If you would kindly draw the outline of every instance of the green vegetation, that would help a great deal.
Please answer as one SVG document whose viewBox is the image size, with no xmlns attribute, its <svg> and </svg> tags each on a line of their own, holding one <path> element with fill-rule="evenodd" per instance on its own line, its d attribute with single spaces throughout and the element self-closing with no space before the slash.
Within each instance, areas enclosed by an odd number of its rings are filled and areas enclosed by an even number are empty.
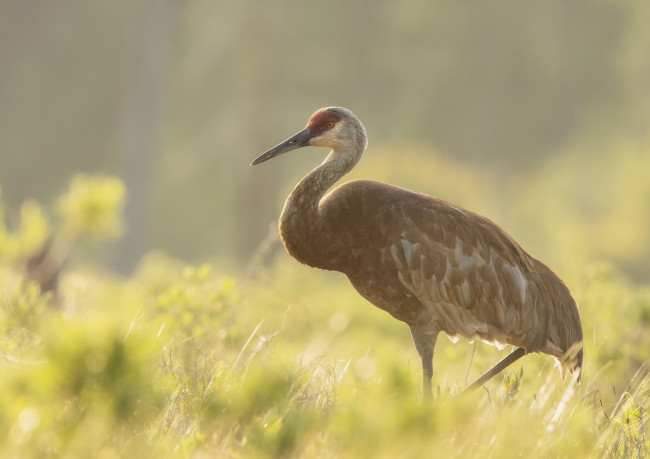
<svg viewBox="0 0 650 459">
<path fill-rule="evenodd" d="M 0 366 L 0 432 L 0 457 L 264 457 L 287 456 L 324 457 L 474 457 L 573 457 L 577 456 L 648 457 L 648 411 L 650 407 L 650 288 L 633 284 L 610 263 L 565 264 L 562 274 L 580 303 L 585 331 L 586 363 L 582 384 L 561 380 L 551 358 L 531 354 L 475 393 L 456 399 L 454 395 L 507 352 L 482 344 L 452 343 L 441 337 L 434 358 L 436 394 L 431 404 L 420 400 L 420 364 L 405 326 L 364 302 L 338 273 L 315 272 L 294 262 L 278 250 L 266 268 L 258 263 L 250 273 L 232 276 L 233 270 L 210 265 L 188 266 L 161 253 L 149 253 L 131 278 L 120 278 L 103 271 L 69 263 L 57 288 L 45 292 L 23 272 L 46 240 L 104 240 L 118 235 L 124 190 L 117 178 L 77 177 L 55 207 L 55 219 L 33 202 L 24 203 L 14 230 L 0 226 Z M 453 175 L 456 166 L 437 164 Z"/>
</svg>

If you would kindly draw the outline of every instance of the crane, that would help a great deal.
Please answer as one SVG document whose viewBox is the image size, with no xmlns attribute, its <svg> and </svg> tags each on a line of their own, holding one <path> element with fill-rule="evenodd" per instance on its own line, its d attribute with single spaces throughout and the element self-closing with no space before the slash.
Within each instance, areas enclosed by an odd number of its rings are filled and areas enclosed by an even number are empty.
<svg viewBox="0 0 650 459">
<path fill-rule="evenodd" d="M 492 344 L 517 346 L 515 350 L 469 387 L 474 389 L 524 354 L 536 352 L 548 354 L 557 359 L 563 379 L 568 371 L 580 377 L 583 356 L 581 320 L 577 304 L 566 285 L 549 267 L 529 255 L 502 229 L 490 220 L 471 211 L 438 198 L 373 180 L 353 180 L 327 191 L 356 165 L 367 146 L 367 133 L 361 122 L 350 110 L 340 107 L 326 107 L 318 110 L 310 117 L 305 128 L 256 158 L 250 165 L 256 165 L 287 152 L 310 145 L 332 149 L 324 161 L 299 181 L 285 202 L 279 221 L 279 233 L 287 252 L 299 262 L 315 268 L 343 272 L 357 292 L 371 303 L 409 326 L 413 341 L 422 362 L 423 396 L 432 397 L 433 349 L 439 334 L 442 330 L 453 340 L 460 336 L 472 341 L 481 340 Z"/>
</svg>

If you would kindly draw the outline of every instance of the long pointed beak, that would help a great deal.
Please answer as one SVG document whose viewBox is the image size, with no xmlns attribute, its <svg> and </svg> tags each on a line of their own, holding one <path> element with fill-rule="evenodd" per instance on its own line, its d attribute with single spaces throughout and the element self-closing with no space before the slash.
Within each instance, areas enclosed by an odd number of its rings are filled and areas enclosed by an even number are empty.
<svg viewBox="0 0 650 459">
<path fill-rule="evenodd" d="M 256 165 L 287 152 L 309 145 L 310 139 L 314 137 L 309 128 L 307 127 L 281 143 L 262 154 L 253 161 L 250 166 Z"/>
</svg>

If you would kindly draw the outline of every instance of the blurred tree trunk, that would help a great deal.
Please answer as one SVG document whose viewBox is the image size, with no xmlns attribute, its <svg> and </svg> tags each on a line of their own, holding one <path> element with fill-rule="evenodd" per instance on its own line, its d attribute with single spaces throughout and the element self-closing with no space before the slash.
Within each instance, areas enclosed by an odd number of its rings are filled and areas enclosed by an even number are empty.
<svg viewBox="0 0 650 459">
<path fill-rule="evenodd" d="M 264 144 L 264 140 L 270 138 L 268 131 L 270 124 L 269 115 L 279 108 L 273 109 L 273 91 L 275 87 L 273 75 L 272 38 L 269 31 L 269 16 L 266 10 L 268 4 L 264 2 L 248 1 L 246 11 L 244 29 L 248 31 L 245 35 L 243 73 L 247 77 L 244 83 L 244 118 L 240 124 L 243 129 L 240 134 L 249 156 L 243 160 L 248 162 L 270 146 Z M 249 170 L 242 178 L 239 187 L 239 207 L 236 238 L 237 248 L 237 255 L 240 260 L 248 260 L 256 248 L 268 234 L 270 221 L 278 214 L 278 209 L 274 208 L 277 187 L 272 174 Z"/>
<path fill-rule="evenodd" d="M 118 162 L 119 174 L 124 181 L 128 191 L 125 215 L 127 230 L 125 235 L 116 245 L 111 262 L 114 269 L 126 275 L 133 270 L 142 255 L 147 249 L 148 224 L 150 215 L 152 178 L 155 172 L 154 153 L 158 150 L 159 128 L 163 119 L 165 95 L 174 46 L 174 39 L 180 2 L 173 0 L 143 0 L 141 4 L 140 17 L 136 22 L 140 37 L 128 69 L 124 89 L 123 109 L 118 136 Z"/>
</svg>

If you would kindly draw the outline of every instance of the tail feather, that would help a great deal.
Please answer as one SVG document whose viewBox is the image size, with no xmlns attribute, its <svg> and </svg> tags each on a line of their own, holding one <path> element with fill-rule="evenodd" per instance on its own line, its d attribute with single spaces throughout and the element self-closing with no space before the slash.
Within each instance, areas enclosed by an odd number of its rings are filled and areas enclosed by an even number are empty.
<svg viewBox="0 0 650 459">
<path fill-rule="evenodd" d="M 536 260 L 536 269 L 541 278 L 541 284 L 548 295 L 547 302 L 552 319 L 549 324 L 548 339 L 553 345 L 554 350 L 560 352 L 548 352 L 558 359 L 560 366 L 560 370 L 563 380 L 568 372 L 572 374 L 578 371 L 578 380 L 580 380 L 583 363 L 583 334 L 579 309 L 577 303 L 564 283 L 549 267 Z"/>
<path fill-rule="evenodd" d="M 573 374 L 577 372 L 577 381 L 580 382 L 582 377 L 583 355 L 583 342 L 579 341 L 574 343 L 564 354 L 559 360 L 562 379 L 564 380 L 568 372 L 569 373 Z"/>
</svg>

